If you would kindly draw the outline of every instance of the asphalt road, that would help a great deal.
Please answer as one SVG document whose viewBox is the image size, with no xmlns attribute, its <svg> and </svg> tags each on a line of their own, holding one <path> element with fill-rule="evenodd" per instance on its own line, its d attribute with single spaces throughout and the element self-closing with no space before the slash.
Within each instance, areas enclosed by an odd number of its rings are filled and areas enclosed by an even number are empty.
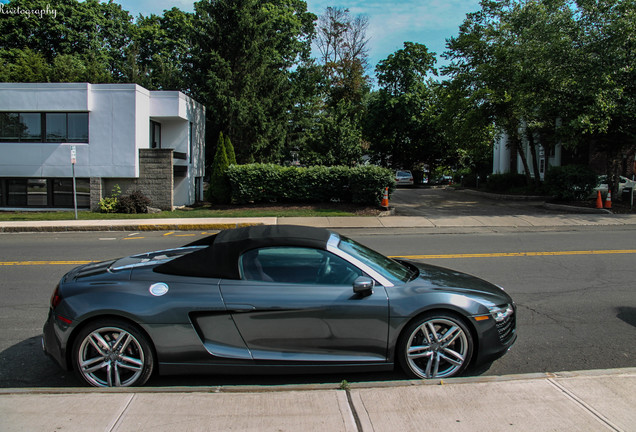
<svg viewBox="0 0 636 432">
<path fill-rule="evenodd" d="M 636 237 L 636 227 L 609 228 L 532 232 L 518 231 L 495 233 L 417 234 L 417 230 L 346 230 L 342 232 L 387 255 L 408 257 L 474 274 L 505 287 L 518 305 L 518 341 L 510 352 L 486 371 L 487 375 L 626 367 L 636 367 L 636 288 L 635 255 L 594 252 L 633 249 Z M 0 387 L 60 387 L 75 386 L 79 383 L 42 354 L 40 347 L 41 328 L 47 314 L 50 295 L 58 279 L 74 266 L 76 261 L 106 259 L 130 254 L 182 245 L 206 234 L 200 232 L 186 233 L 97 233 L 0 234 L 0 373 Z M 293 377 L 243 376 L 183 377 L 154 378 L 148 385 L 215 385 L 270 384 L 384 380 L 405 378 L 398 373 L 297 376 Z M 24 265 L 24 261 L 44 261 L 34 265 Z"/>
</svg>

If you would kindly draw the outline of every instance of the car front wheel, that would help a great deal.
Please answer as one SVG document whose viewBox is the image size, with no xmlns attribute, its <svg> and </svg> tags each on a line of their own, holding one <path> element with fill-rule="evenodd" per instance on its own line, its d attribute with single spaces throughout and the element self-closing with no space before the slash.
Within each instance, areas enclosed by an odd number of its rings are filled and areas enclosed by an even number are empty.
<svg viewBox="0 0 636 432">
<path fill-rule="evenodd" d="M 466 368 L 471 359 L 473 348 L 473 340 L 469 330 L 461 320 L 453 315 L 442 313 L 436 313 L 424 316 L 410 324 L 405 330 L 400 341 L 398 349 L 398 355 L 400 363 L 405 372 L 415 378 L 446 378 L 458 375 Z"/>
<path fill-rule="evenodd" d="M 152 350 L 145 336 L 135 327 L 123 321 L 117 320 L 108 320 L 91 323 L 81 330 L 74 344 L 73 352 L 74 370 L 79 378 L 92 386 L 99 387 L 126 386 L 136 386 L 143 385 L 149 378 L 152 373 L 154 361 Z"/>
</svg>

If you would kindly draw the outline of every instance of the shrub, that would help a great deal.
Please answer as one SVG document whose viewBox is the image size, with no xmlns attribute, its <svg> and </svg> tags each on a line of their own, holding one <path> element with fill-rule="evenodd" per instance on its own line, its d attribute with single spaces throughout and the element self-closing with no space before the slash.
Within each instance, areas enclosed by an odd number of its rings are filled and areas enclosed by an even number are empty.
<svg viewBox="0 0 636 432">
<path fill-rule="evenodd" d="M 554 196 L 557 200 L 570 201 L 578 201 L 588 199 L 597 183 L 597 177 L 590 167 L 582 165 L 566 165 L 568 166 L 550 167 L 545 175 L 545 187 L 548 194 Z"/>
<path fill-rule="evenodd" d="M 385 188 L 389 186 L 389 191 L 392 192 L 394 188 L 394 172 L 387 169 L 376 166 L 362 166 L 360 167 L 352 168 L 350 177 L 349 186 L 352 192 L 351 201 L 354 203 L 370 205 L 380 205 Z"/>
<path fill-rule="evenodd" d="M 271 164 L 249 164 L 247 165 L 233 165 L 227 169 L 227 177 L 231 186 L 231 199 L 232 203 L 267 202 L 328 202 L 332 201 L 357 203 L 371 205 L 379 204 L 385 187 L 394 188 L 393 171 L 374 166 L 368 166 L 353 168 L 339 166 L 329 167 L 322 166 L 308 167 L 287 167 Z"/>
<path fill-rule="evenodd" d="M 507 192 L 517 189 L 525 188 L 527 185 L 527 180 L 525 175 L 516 173 L 506 173 L 502 174 L 493 174 L 488 177 L 487 182 L 487 188 L 491 191 L 500 193 Z"/>
<path fill-rule="evenodd" d="M 119 197 L 121 193 L 121 188 L 116 184 L 113 188 L 110 196 L 100 199 L 99 204 L 100 212 L 105 213 L 116 213 L 119 200 Z"/>
<path fill-rule="evenodd" d="M 151 200 L 138 190 L 133 192 L 128 196 L 124 196 L 120 197 L 116 208 L 117 213 L 124 213 L 131 214 L 148 213 L 148 207 L 151 203 Z"/>
</svg>

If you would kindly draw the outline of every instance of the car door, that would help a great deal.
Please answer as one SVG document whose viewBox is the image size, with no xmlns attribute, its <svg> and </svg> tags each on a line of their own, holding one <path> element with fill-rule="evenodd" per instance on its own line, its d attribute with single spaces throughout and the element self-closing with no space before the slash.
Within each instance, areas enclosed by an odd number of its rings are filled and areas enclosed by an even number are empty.
<svg viewBox="0 0 636 432">
<path fill-rule="evenodd" d="M 355 294 L 352 287 L 353 281 L 363 274 L 361 270 L 343 259 L 327 251 L 300 247 L 272 247 L 249 251 L 240 258 L 242 280 L 222 280 L 220 287 L 226 305 L 254 360 L 314 362 L 382 362 L 387 360 L 388 320 L 388 299 L 384 287 L 376 285 L 372 294 Z"/>
</svg>

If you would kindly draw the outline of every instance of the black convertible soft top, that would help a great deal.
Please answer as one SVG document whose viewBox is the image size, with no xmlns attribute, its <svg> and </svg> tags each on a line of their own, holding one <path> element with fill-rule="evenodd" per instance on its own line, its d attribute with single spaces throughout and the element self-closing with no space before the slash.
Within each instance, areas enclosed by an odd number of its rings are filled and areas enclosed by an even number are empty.
<svg viewBox="0 0 636 432">
<path fill-rule="evenodd" d="M 184 246 L 208 246 L 201 249 L 182 256 L 156 267 L 154 272 L 196 277 L 240 279 L 238 260 L 241 255 L 247 251 L 257 248 L 277 246 L 293 246 L 325 249 L 328 241 L 332 233 L 325 229 L 304 226 L 282 225 L 259 225 L 221 231 L 220 233 L 201 239 Z"/>
</svg>

